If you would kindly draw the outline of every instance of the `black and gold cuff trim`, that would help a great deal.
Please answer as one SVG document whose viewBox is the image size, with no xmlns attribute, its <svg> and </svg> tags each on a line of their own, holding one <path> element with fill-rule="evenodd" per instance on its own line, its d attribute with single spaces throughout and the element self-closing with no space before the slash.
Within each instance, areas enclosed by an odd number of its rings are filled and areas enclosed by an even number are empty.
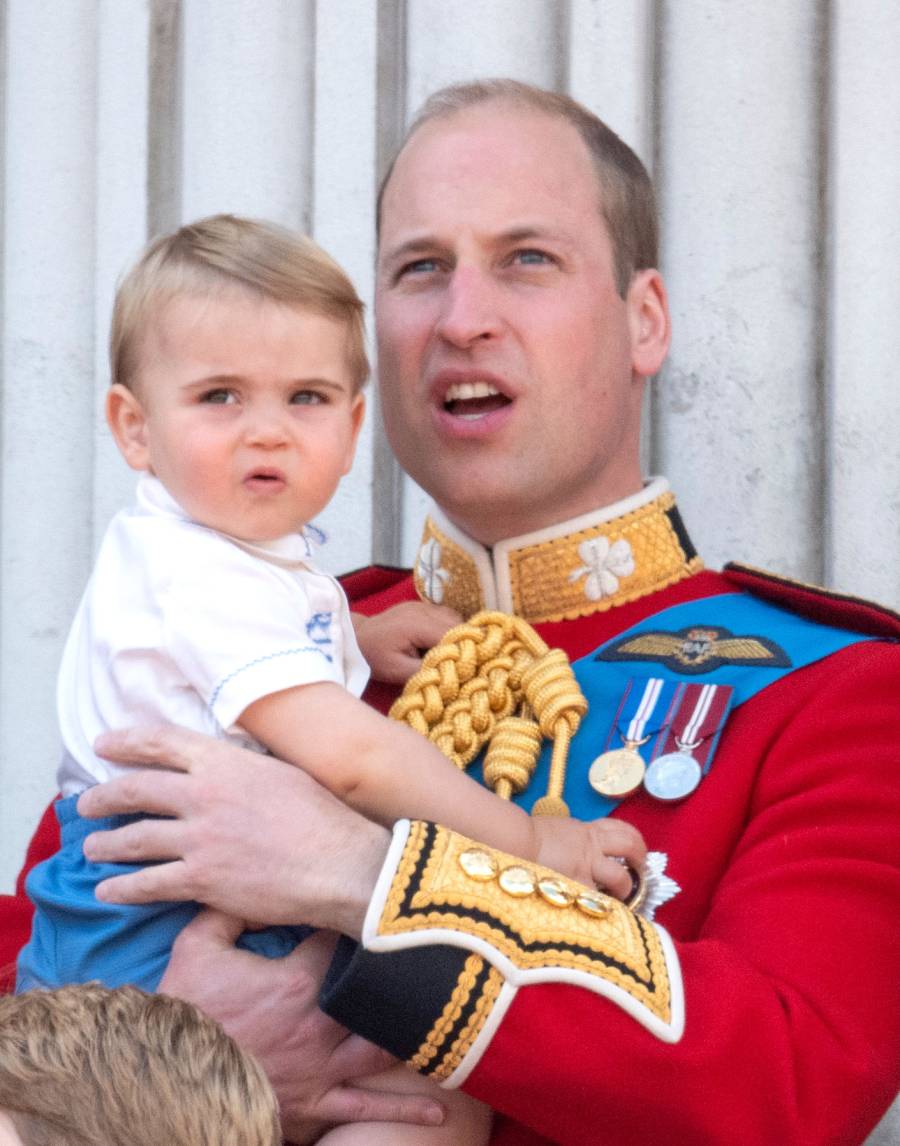
<svg viewBox="0 0 900 1146">
<path fill-rule="evenodd" d="M 682 1034 L 684 1018 L 680 970 L 674 947 L 663 929 L 636 915 L 617 900 L 592 891 L 547 869 L 475 843 L 456 833 L 429 823 L 398 823 L 393 843 L 365 922 L 362 948 L 343 948 L 332 969 L 321 1005 L 332 1017 L 403 1058 L 418 1069 L 456 1086 L 480 1059 L 519 987 L 542 983 L 574 984 L 610 1000 L 662 1040 L 675 1043 Z"/>
</svg>

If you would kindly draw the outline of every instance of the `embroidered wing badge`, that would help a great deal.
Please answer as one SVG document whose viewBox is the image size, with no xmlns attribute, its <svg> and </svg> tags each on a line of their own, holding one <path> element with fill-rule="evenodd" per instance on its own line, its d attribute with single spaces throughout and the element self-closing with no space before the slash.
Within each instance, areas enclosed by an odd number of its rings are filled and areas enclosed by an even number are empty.
<svg viewBox="0 0 900 1146">
<path fill-rule="evenodd" d="M 675 632 L 650 631 L 614 642 L 596 655 L 596 660 L 613 661 L 650 661 L 662 664 L 674 671 L 689 674 L 698 674 L 712 671 L 724 665 L 735 665 L 779 668 L 790 667 L 792 662 L 782 647 L 767 638 L 753 635 L 736 636 L 727 629 L 713 626 L 691 626 Z"/>
</svg>

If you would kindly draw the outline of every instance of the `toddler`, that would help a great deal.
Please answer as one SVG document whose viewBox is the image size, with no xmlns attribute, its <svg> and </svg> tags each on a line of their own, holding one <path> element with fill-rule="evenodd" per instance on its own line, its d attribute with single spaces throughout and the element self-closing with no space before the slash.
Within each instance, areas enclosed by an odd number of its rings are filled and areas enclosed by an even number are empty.
<svg viewBox="0 0 900 1146">
<path fill-rule="evenodd" d="M 107 906 L 93 896 L 98 881 L 124 869 L 85 861 L 83 836 L 108 824 L 80 820 L 74 805 L 81 790 L 122 771 L 93 753 L 95 737 L 110 728 L 167 721 L 231 739 L 301 765 L 340 798 L 385 825 L 403 816 L 433 819 L 519 856 L 538 859 L 586 882 L 610 883 L 622 868 L 603 851 L 605 824 L 532 818 L 475 783 L 413 731 L 376 713 L 358 700 L 368 676 L 341 588 L 311 564 L 305 526 L 323 509 L 351 464 L 365 406 L 361 389 L 367 376 L 361 303 L 341 269 L 311 241 L 268 224 L 217 215 L 153 242 L 119 287 L 113 315 L 107 419 L 126 462 L 141 473 L 136 506 L 117 515 L 107 533 L 64 652 L 57 697 L 64 751 L 60 774 L 62 850 L 31 873 L 27 887 L 37 906 L 32 937 L 19 959 L 18 990 L 91 979 L 156 988 L 175 937 L 198 905 Z M 460 1121 L 434 1130 L 404 1127 L 335 1130 L 341 1141 L 479 1142 L 486 1138 L 487 1115 L 466 1101 Z M 400 607 L 401 630 L 415 633 L 400 644 L 432 644 L 453 621 L 450 612 L 421 604 Z M 243 935 L 241 943 L 272 957 L 286 953 L 304 936 L 301 929 L 272 928 Z M 369 656 L 378 659 L 383 619 L 368 618 L 364 628 Z M 328 695 L 330 720 L 323 717 L 321 700 Z"/>
</svg>

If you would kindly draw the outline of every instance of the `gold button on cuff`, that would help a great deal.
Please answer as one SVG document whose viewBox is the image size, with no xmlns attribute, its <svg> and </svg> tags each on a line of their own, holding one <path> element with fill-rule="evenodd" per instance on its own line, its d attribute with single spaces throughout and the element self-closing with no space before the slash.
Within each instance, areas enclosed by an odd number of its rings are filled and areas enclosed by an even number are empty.
<svg viewBox="0 0 900 1146">
<path fill-rule="evenodd" d="M 542 898 L 553 906 L 562 908 L 571 906 L 575 900 L 575 894 L 563 884 L 560 880 L 552 878 L 544 878 L 538 882 L 537 889 Z"/>
<path fill-rule="evenodd" d="M 575 901 L 578 908 L 585 914 L 592 917 L 601 918 L 606 916 L 611 911 L 611 903 L 605 895 L 590 893 L 579 894 Z"/>
<path fill-rule="evenodd" d="M 485 882 L 491 880 L 497 876 L 499 869 L 499 865 L 495 856 L 486 850 L 478 848 L 470 848 L 460 853 L 458 860 L 460 866 L 469 877 L 475 880 Z"/>
<path fill-rule="evenodd" d="M 536 886 L 536 881 L 533 873 L 525 867 L 517 865 L 512 865 L 502 870 L 498 878 L 499 885 L 509 895 L 522 898 L 529 896 L 534 893 Z"/>
</svg>

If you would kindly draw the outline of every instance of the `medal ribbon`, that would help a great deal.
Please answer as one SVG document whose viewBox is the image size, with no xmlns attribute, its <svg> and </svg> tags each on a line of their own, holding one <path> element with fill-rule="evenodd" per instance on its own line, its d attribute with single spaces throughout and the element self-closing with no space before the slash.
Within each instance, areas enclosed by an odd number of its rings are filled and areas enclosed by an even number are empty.
<svg viewBox="0 0 900 1146">
<path fill-rule="evenodd" d="M 699 763 L 705 775 L 708 771 L 731 705 L 734 689 L 725 685 L 692 683 L 682 685 L 683 692 L 679 699 L 678 709 L 666 728 L 664 737 L 659 737 L 663 742 L 657 746 L 653 756 L 681 751 L 688 753 Z"/>
<path fill-rule="evenodd" d="M 618 747 L 617 736 L 624 742 L 639 745 L 644 738 L 646 727 L 651 726 L 650 736 L 658 739 L 653 749 L 658 751 L 660 742 L 679 707 L 680 695 L 688 685 L 663 678 L 630 678 L 621 700 L 605 744 L 605 750 Z"/>
</svg>

